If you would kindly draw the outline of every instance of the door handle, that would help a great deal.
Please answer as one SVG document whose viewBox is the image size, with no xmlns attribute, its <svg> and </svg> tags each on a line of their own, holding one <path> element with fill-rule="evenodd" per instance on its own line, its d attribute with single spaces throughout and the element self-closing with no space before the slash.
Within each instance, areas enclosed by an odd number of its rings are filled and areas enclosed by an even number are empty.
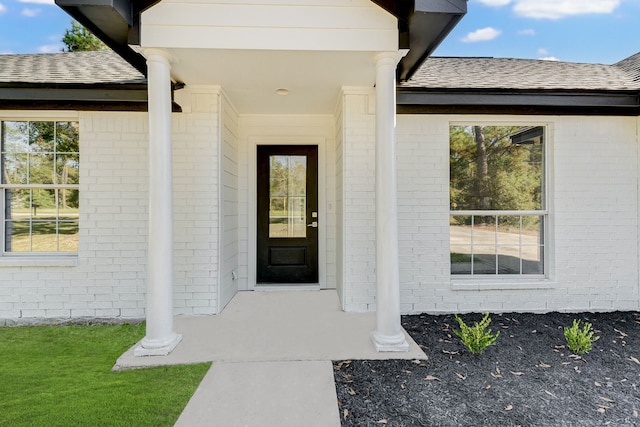
<svg viewBox="0 0 640 427">
<path fill-rule="evenodd" d="M 318 222 L 316 221 L 314 221 L 306 226 L 313 228 L 318 228 Z"/>
</svg>

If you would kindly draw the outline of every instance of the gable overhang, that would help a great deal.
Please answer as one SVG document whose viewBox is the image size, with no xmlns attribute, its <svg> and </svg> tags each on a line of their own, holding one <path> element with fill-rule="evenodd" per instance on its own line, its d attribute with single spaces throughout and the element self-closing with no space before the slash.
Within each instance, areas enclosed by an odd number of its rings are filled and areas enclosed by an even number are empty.
<svg viewBox="0 0 640 427">
<path fill-rule="evenodd" d="M 437 47 L 467 12 L 467 0 L 371 0 L 376 4 L 386 10 L 397 18 L 399 39 L 398 44 L 399 49 L 409 51 L 399 62 L 397 76 L 400 81 L 409 79 L 426 59 Z M 140 19 L 141 13 L 159 2 L 159 0 L 55 0 L 56 4 L 93 33 L 138 70 L 146 75 L 146 63 L 144 57 L 129 46 L 140 44 Z"/>
<path fill-rule="evenodd" d="M 82 25 L 88 29 L 108 46 L 140 72 L 146 75 L 146 61 L 142 55 L 131 48 L 130 44 L 137 44 L 139 37 L 139 19 L 141 12 L 160 1 L 158 0 L 55 0 L 55 3 Z"/>
<path fill-rule="evenodd" d="M 398 18 L 399 48 L 408 52 L 399 63 L 397 71 L 397 78 L 401 81 L 409 80 L 422 64 L 435 50 L 467 12 L 467 0 L 371 0 Z"/>
<path fill-rule="evenodd" d="M 539 115 L 572 114 L 581 115 L 640 116 L 640 94 L 636 91 L 597 91 L 575 90 L 539 90 L 461 89 L 448 88 L 436 89 L 404 89 L 400 87 L 397 91 L 397 114 L 516 114 Z"/>
</svg>

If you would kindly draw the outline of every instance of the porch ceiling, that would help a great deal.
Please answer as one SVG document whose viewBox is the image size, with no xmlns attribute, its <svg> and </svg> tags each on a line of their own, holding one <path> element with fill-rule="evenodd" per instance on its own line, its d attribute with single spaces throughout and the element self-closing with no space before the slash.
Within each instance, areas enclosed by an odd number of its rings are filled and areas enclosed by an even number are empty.
<svg viewBox="0 0 640 427">
<path fill-rule="evenodd" d="M 341 87 L 346 86 L 374 87 L 375 73 L 374 53 L 370 52 L 285 51 L 255 50 L 245 50 L 168 49 L 177 61 L 172 66 L 172 76 L 176 81 L 184 82 L 187 86 L 208 85 L 221 85 L 240 114 L 334 114 Z M 290 93 L 285 96 L 276 94 L 276 89 L 287 89 Z"/>
</svg>

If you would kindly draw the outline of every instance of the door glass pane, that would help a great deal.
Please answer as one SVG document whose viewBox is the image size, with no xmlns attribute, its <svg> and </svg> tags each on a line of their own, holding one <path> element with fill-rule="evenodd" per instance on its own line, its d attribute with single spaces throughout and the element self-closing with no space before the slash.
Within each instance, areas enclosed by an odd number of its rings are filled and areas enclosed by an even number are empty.
<svg viewBox="0 0 640 427">
<path fill-rule="evenodd" d="M 269 238 L 306 238 L 306 216 L 307 196 L 306 192 L 307 160 L 306 156 L 280 155 L 275 155 L 269 157 L 270 171 L 269 210 Z"/>
</svg>

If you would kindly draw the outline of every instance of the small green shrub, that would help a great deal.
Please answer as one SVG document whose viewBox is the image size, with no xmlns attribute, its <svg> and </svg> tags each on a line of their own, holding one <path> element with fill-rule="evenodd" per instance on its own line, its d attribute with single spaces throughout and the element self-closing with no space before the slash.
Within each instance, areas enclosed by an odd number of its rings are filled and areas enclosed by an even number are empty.
<svg viewBox="0 0 640 427">
<path fill-rule="evenodd" d="M 487 330 L 487 328 L 491 322 L 487 311 L 480 322 L 475 322 L 473 326 L 469 326 L 456 314 L 455 319 L 459 322 L 460 330 L 453 330 L 453 333 L 458 336 L 469 351 L 474 354 L 481 354 L 486 348 L 495 343 L 500 334 L 499 330 L 493 335 L 491 329 Z"/>
<path fill-rule="evenodd" d="M 592 324 L 588 322 L 585 322 L 583 328 L 580 330 L 580 320 L 574 319 L 572 326 L 570 328 L 566 327 L 564 329 L 564 333 L 568 348 L 576 354 L 584 354 L 592 349 L 592 344 L 600 338 L 599 336 L 593 336 L 595 331 L 591 330 Z"/>
</svg>

